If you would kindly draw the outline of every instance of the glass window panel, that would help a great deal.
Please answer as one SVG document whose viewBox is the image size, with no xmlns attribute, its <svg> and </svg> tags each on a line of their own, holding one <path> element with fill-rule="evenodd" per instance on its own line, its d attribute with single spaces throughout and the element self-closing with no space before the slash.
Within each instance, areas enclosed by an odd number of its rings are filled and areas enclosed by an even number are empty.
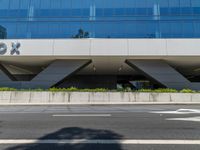
<svg viewBox="0 0 200 150">
<path fill-rule="evenodd" d="M 147 10 L 146 6 L 147 0 L 138 0 L 140 1 L 135 1 L 135 11 L 136 15 L 147 15 Z"/>
<path fill-rule="evenodd" d="M 125 36 L 126 37 L 128 38 L 135 37 L 135 29 L 136 31 L 135 23 L 132 21 L 128 21 L 130 22 L 126 22 L 124 30 Z"/>
<path fill-rule="evenodd" d="M 70 22 L 69 25 L 70 25 L 70 29 L 71 37 L 75 37 L 79 34 L 79 30 L 82 29 L 83 31 L 82 24 L 81 22 L 76 23 L 78 22 Z"/>
<path fill-rule="evenodd" d="M 198 0 L 191 0 L 192 7 L 200 7 L 200 1 Z"/>
<path fill-rule="evenodd" d="M 52 17 L 54 14 L 51 9 L 51 0 L 41 0 L 40 3 L 40 7 L 39 5 L 40 9 L 38 11 L 39 15 L 37 16 L 42 17 Z"/>
<path fill-rule="evenodd" d="M 6 31 L 7 38 L 16 38 L 16 23 L 14 22 L 0 22 L 0 24 Z"/>
<path fill-rule="evenodd" d="M 91 23 L 89 22 L 83 22 L 81 26 L 83 30 L 85 33 L 85 38 L 88 38 L 93 37 L 94 33 L 93 27 Z"/>
<path fill-rule="evenodd" d="M 29 10 L 30 0 L 20 0 L 19 12 L 19 16 L 22 17 L 27 17 L 28 15 Z"/>
<path fill-rule="evenodd" d="M 9 9 L 15 9 L 13 10 L 18 9 L 19 9 L 20 1 L 21 0 L 10 0 L 10 5 Z"/>
<path fill-rule="evenodd" d="M 51 9 L 60 9 L 61 7 L 61 1 L 59 0 L 49 0 L 51 4 Z"/>
<path fill-rule="evenodd" d="M 158 23 L 157 21 L 150 21 L 146 22 L 146 34 L 148 38 L 159 38 L 160 36 L 160 32 L 159 28 Z"/>
<path fill-rule="evenodd" d="M 4 10 L 9 8 L 9 0 L 0 0 L 0 9 L 3 9 Z"/>
<path fill-rule="evenodd" d="M 169 15 L 169 1 L 167 0 L 158 0 L 159 9 L 161 9 L 159 11 L 161 15 Z"/>
<path fill-rule="evenodd" d="M 200 11 L 200 0 L 83 0 L 9 0 L 0 0 L 0 16 L 1 26 L 5 27 L 8 34 L 8 38 L 70 38 L 78 34 L 79 28 L 89 33 L 89 37 L 106 38 L 158 38 L 162 37 L 169 38 L 175 38 L 198 37 L 200 28 L 198 23 Z M 193 12 L 195 15 L 191 16 Z"/>
<path fill-rule="evenodd" d="M 93 8 L 92 7 L 94 7 L 94 6 L 91 5 L 90 1 L 91 0 L 84 0 L 86 1 L 78 0 L 73 0 L 72 3 L 72 16 L 89 16 L 90 12 L 90 8 L 92 12 L 94 10 L 92 10 Z M 91 6 L 92 6 L 91 8 L 90 5 Z"/>
<path fill-rule="evenodd" d="M 113 14 L 117 16 L 124 16 L 126 13 L 126 9 L 122 8 L 117 8 L 113 10 L 115 12 Z"/>
<path fill-rule="evenodd" d="M 62 37 L 62 33 L 61 26 L 62 23 L 58 22 L 51 22 L 53 23 L 49 24 L 49 32 L 48 30 L 47 35 L 50 34 L 48 35 L 52 38 L 57 38 Z"/>
<path fill-rule="evenodd" d="M 96 16 L 98 17 L 102 17 L 104 15 L 104 11 L 103 8 L 96 8 Z"/>
<path fill-rule="evenodd" d="M 72 11 L 71 9 L 72 13 L 72 16 L 82 16 L 81 2 L 80 0 L 73 0 L 72 3 Z"/>
<path fill-rule="evenodd" d="M 163 38 L 167 38 L 171 37 L 170 32 L 171 34 L 170 23 L 169 21 L 161 21 L 160 24 L 160 29 L 161 37 Z"/>
<path fill-rule="evenodd" d="M 39 34 L 41 33 L 38 33 L 38 28 L 39 30 L 38 26 L 38 22 L 29 22 L 27 25 L 27 37 L 30 38 L 39 38 Z"/>
<path fill-rule="evenodd" d="M 60 10 L 61 6 L 61 1 L 55 0 L 51 0 L 51 15 L 57 17 L 61 16 L 61 8 Z"/>
<path fill-rule="evenodd" d="M 110 14 L 113 15 L 111 14 L 116 15 L 121 15 L 119 16 L 125 15 L 125 1 L 118 0 L 114 0 L 116 1 L 111 5 L 110 6 L 112 7 L 109 8 L 111 12 Z"/>
<path fill-rule="evenodd" d="M 148 0 L 147 2 L 146 0 L 147 14 L 149 15 L 153 15 L 155 10 L 155 6 L 157 10 L 157 0 Z"/>
<path fill-rule="evenodd" d="M 42 2 L 46 2 L 45 3 L 48 7 L 48 1 L 46 0 L 31 0 L 30 6 L 34 8 L 35 9 L 40 9 L 41 7 Z"/>
<path fill-rule="evenodd" d="M 183 24 L 183 37 L 185 38 L 189 38 L 193 37 L 194 31 L 194 29 L 193 22 L 184 21 Z"/>
<path fill-rule="evenodd" d="M 195 14 L 200 14 L 200 1 L 198 0 L 191 0 L 192 7 L 194 15 Z"/>
<path fill-rule="evenodd" d="M 40 9 L 50 9 L 51 7 L 51 1 L 49 0 L 41 0 L 40 3 Z"/>
<path fill-rule="evenodd" d="M 195 33 L 199 33 L 200 35 L 200 22 L 199 21 L 195 21 L 194 24 L 194 29 Z"/>
<path fill-rule="evenodd" d="M 192 12 L 191 5 L 191 1 L 189 0 L 181 0 L 180 3 L 181 14 L 191 14 Z"/>
<path fill-rule="evenodd" d="M 104 14 L 104 10 L 105 6 L 103 5 L 105 5 L 109 6 L 110 2 L 111 1 L 101 0 L 95 0 L 94 7 L 96 8 L 96 12 L 95 12 L 97 17 L 102 17 Z"/>
<path fill-rule="evenodd" d="M 169 23 L 171 28 L 171 36 L 175 38 L 178 37 L 180 37 L 180 39 L 183 35 L 183 31 L 182 33 L 183 29 L 182 25 L 183 25 L 181 21 L 174 21 Z"/>
<path fill-rule="evenodd" d="M 105 8 L 104 11 L 104 16 L 113 16 L 114 13 L 114 9 L 112 8 Z M 115 10 L 117 15 L 122 15 L 123 11 L 122 13 L 121 9 L 116 9 L 118 10 Z"/>
<path fill-rule="evenodd" d="M 72 6 L 71 1 L 67 0 L 61 0 L 61 16 L 66 17 L 72 16 L 71 15 L 71 10 Z"/>
<path fill-rule="evenodd" d="M 7 31 L 6 27 L 5 27 L 1 25 L 0 26 L 0 39 L 6 39 L 7 37 Z"/>
<path fill-rule="evenodd" d="M 17 30 L 16 37 L 19 38 L 28 38 L 27 33 L 27 22 L 20 22 L 22 23 L 18 23 L 17 26 Z"/>
<path fill-rule="evenodd" d="M 42 38 L 40 37 L 45 38 L 53 38 L 50 33 L 50 28 L 48 27 L 52 25 L 52 22 L 38 22 L 37 25 L 34 26 L 38 28 L 39 29 L 35 29 L 37 33 L 38 34 L 34 34 L 34 37 L 37 38 Z"/>
<path fill-rule="evenodd" d="M 6 17 L 8 14 L 9 4 L 9 0 L 0 0 L 0 17 Z"/>
<path fill-rule="evenodd" d="M 42 14 L 40 10 L 41 5 L 41 1 L 39 0 L 32 0 L 30 3 L 30 7 L 29 10 L 30 8 L 29 13 L 29 17 L 36 17 L 36 16 L 40 17 L 41 13 Z"/>
<path fill-rule="evenodd" d="M 95 37 L 98 38 L 96 37 L 103 38 L 112 38 L 111 32 L 112 28 L 111 29 L 111 24 L 109 24 L 106 22 L 96 22 L 94 27 L 95 33 Z"/>
<path fill-rule="evenodd" d="M 131 0 L 126 0 L 124 3 L 126 10 L 125 11 L 126 15 L 127 15 L 131 16 L 135 14 L 135 6 L 134 8 L 135 4 L 135 1 Z"/>
<path fill-rule="evenodd" d="M 176 14 L 180 14 L 180 0 L 169 0 L 169 8 L 170 14 L 173 14 L 171 15 Z"/>
<path fill-rule="evenodd" d="M 139 38 L 149 38 L 149 35 L 147 33 L 147 29 L 146 31 L 147 27 L 147 23 L 144 21 L 138 21 L 136 22 L 135 23 L 135 28 L 136 28 L 135 32 L 135 36 Z"/>
<path fill-rule="evenodd" d="M 60 23 L 61 27 L 61 33 L 62 33 L 60 38 L 72 38 L 72 34 L 70 30 L 70 24 L 67 22 L 63 22 L 61 25 Z"/>
<path fill-rule="evenodd" d="M 18 17 L 19 13 L 20 0 L 10 0 L 10 5 L 8 13 L 8 16 L 14 17 Z"/>
<path fill-rule="evenodd" d="M 104 8 L 106 4 L 108 7 L 111 3 L 112 5 L 112 1 L 106 0 L 94 0 L 96 8 Z"/>
</svg>

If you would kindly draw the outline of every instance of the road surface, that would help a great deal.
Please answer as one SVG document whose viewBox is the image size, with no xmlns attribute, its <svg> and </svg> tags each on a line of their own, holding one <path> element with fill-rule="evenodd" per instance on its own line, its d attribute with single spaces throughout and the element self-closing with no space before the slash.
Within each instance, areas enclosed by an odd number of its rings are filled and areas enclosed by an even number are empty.
<svg viewBox="0 0 200 150">
<path fill-rule="evenodd" d="M 0 149 L 3 150 L 189 150 L 200 150 L 200 105 L 109 105 L 101 106 L 0 106 Z"/>
</svg>

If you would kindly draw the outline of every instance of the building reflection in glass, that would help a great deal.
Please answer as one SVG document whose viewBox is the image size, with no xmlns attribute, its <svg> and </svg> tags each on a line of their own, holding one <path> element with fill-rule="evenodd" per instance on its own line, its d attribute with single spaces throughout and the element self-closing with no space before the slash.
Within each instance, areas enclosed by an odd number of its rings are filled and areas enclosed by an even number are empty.
<svg viewBox="0 0 200 150">
<path fill-rule="evenodd" d="M 7 35 L 6 28 L 4 28 L 4 27 L 0 25 L 0 39 L 6 39 Z"/>
</svg>

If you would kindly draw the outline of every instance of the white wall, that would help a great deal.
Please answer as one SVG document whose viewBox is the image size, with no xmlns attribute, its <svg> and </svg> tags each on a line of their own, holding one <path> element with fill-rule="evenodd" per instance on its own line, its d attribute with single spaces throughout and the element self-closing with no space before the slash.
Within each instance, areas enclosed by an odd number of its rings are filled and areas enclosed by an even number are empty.
<svg viewBox="0 0 200 150">
<path fill-rule="evenodd" d="M 54 39 L 35 39 L 31 40 L 0 40 L 0 42 L 6 43 L 8 47 L 7 52 L 3 55 L 10 56 L 11 42 L 21 42 L 21 47 L 19 48 L 21 56 L 41 56 L 39 55 L 46 56 L 186 56 L 184 55 L 196 56 L 200 55 L 200 39 Z"/>
</svg>

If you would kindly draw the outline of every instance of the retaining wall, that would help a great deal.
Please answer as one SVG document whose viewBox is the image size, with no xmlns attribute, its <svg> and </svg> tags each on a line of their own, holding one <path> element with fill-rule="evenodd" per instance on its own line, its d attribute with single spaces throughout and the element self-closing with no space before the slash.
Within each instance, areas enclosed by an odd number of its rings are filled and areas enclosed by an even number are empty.
<svg viewBox="0 0 200 150">
<path fill-rule="evenodd" d="M 200 94 L 198 93 L 145 93 L 123 92 L 35 92 L 9 91 L 4 91 L 0 92 L 0 105 L 34 105 L 49 105 L 76 104 L 183 104 L 187 103 L 191 104 L 200 104 Z"/>
</svg>

